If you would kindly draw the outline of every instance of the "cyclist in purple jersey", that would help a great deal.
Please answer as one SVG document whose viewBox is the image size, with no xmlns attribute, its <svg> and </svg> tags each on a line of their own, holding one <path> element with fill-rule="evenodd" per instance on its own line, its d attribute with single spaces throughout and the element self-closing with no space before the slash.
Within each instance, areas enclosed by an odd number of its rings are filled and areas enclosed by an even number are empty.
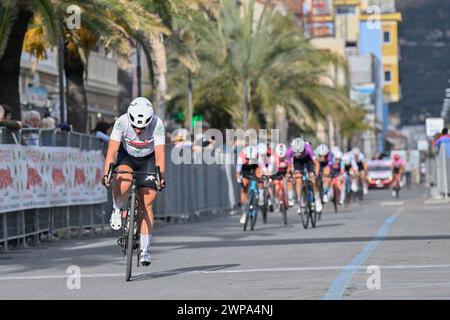
<svg viewBox="0 0 450 320">
<path fill-rule="evenodd" d="M 308 173 L 309 179 L 313 185 L 315 196 L 315 203 L 317 212 L 322 212 L 323 208 L 322 202 L 320 198 L 320 194 L 319 189 L 316 178 L 319 173 L 320 165 L 310 144 L 306 142 L 300 138 L 296 138 L 292 141 L 291 145 L 293 153 L 292 157 L 291 170 L 294 174 L 294 178 L 296 182 L 296 191 L 298 196 L 300 193 L 303 181 L 302 182 L 302 177 L 304 169 L 306 168 Z"/>
</svg>

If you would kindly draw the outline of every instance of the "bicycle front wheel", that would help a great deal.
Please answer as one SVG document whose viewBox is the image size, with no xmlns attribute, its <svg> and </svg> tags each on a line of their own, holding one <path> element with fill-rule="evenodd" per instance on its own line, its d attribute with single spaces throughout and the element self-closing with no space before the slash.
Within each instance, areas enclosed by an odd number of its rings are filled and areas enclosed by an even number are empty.
<svg viewBox="0 0 450 320">
<path fill-rule="evenodd" d="M 306 186 L 302 186 L 300 197 L 298 204 L 300 208 L 300 215 L 302 224 L 304 228 L 304 229 L 308 229 L 309 225 L 310 216 L 308 211 L 308 202 L 309 204 L 308 197 L 307 188 Z"/>
<path fill-rule="evenodd" d="M 127 249 L 126 254 L 127 258 L 126 267 L 126 281 L 130 281 L 131 277 L 132 269 L 132 264 L 134 244 L 134 240 L 135 218 L 135 210 L 138 210 L 138 204 L 136 200 L 136 194 L 132 191 L 130 204 L 128 214 L 128 230 Z"/>
</svg>

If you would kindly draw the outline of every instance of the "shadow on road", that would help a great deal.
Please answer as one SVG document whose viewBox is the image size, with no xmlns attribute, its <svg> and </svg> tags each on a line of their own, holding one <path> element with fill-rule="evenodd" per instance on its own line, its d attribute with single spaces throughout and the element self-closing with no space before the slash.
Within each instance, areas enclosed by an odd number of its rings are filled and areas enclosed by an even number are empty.
<svg viewBox="0 0 450 320">
<path fill-rule="evenodd" d="M 167 271 L 163 271 L 152 273 L 148 273 L 139 275 L 133 278 L 132 281 L 143 281 L 151 279 L 161 278 L 186 273 L 195 272 L 214 271 L 226 269 L 234 267 L 241 266 L 238 264 L 227 264 L 223 265 L 212 265 L 200 266 L 181 268 L 176 269 Z"/>
<path fill-rule="evenodd" d="M 173 242 L 160 242 L 152 244 L 154 247 L 169 246 L 179 247 L 177 249 L 213 248 L 233 247 L 250 246 L 267 246 L 290 245 L 315 244 L 326 243 L 336 243 L 359 242 L 367 242 L 379 239 L 376 237 L 339 237 L 335 238 L 319 238 L 297 239 L 273 239 L 267 240 L 263 239 L 251 240 L 244 240 L 212 241 Z M 383 238 L 383 242 L 390 241 L 405 241 L 428 240 L 450 240 L 450 234 L 446 235 L 427 235 L 413 236 L 415 235 L 407 236 L 392 236 Z M 309 228 L 306 232 L 310 230 Z"/>
</svg>

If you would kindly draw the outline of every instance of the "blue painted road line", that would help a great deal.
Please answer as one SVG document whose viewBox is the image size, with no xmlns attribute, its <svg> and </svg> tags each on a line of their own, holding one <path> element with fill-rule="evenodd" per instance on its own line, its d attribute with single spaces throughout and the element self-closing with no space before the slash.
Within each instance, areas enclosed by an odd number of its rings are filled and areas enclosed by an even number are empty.
<svg viewBox="0 0 450 320">
<path fill-rule="evenodd" d="M 388 232 L 391 226 L 396 220 L 399 214 L 397 213 L 387 218 L 379 230 L 375 238 L 371 240 L 361 252 L 351 261 L 349 265 L 345 267 L 332 283 L 326 294 L 323 298 L 323 300 L 338 300 L 342 299 L 344 293 L 350 281 L 355 273 L 363 264 L 376 248 L 380 242 L 384 239 Z"/>
</svg>

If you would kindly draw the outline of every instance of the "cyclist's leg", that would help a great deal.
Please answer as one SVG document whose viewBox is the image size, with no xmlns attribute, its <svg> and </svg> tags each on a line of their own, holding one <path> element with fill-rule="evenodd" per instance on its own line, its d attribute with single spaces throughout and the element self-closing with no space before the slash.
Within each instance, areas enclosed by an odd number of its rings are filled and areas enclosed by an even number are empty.
<svg viewBox="0 0 450 320">
<path fill-rule="evenodd" d="M 139 223 L 140 221 L 140 247 L 141 251 L 145 252 L 149 252 L 150 246 L 149 248 L 154 224 L 154 216 L 152 208 L 153 202 L 155 201 L 157 193 L 155 189 L 149 188 L 139 188 L 139 194 L 141 206 Z"/>
<path fill-rule="evenodd" d="M 132 180 L 132 176 L 129 174 L 117 174 L 114 180 L 113 185 L 112 191 L 113 199 L 113 210 L 111 214 L 110 221 L 110 225 L 113 230 L 119 230 L 122 225 L 122 210 L 126 204 L 127 199 L 131 188 Z M 130 165 L 123 164 L 117 166 L 115 170 L 134 171 Z"/>
<path fill-rule="evenodd" d="M 323 170 L 323 175 L 322 180 L 323 184 L 324 202 L 328 202 L 329 198 L 329 193 L 331 186 L 330 187 L 331 181 L 331 168 L 327 166 Z"/>
<path fill-rule="evenodd" d="M 279 199 L 278 197 L 280 189 L 280 181 L 278 179 L 274 178 L 273 177 L 273 181 L 272 179 L 274 185 L 275 193 L 277 199 Z"/>
<path fill-rule="evenodd" d="M 294 190 L 293 179 L 289 179 L 289 174 L 287 173 L 285 177 L 286 177 L 287 185 L 287 189 L 289 202 L 289 206 L 292 207 L 294 204 Z"/>
<path fill-rule="evenodd" d="M 258 205 L 262 206 L 264 203 L 264 185 L 261 179 L 262 179 L 262 169 L 258 166 L 255 170 L 255 175 L 258 180 Z"/>
<path fill-rule="evenodd" d="M 363 188 L 363 192 L 364 194 L 368 194 L 368 189 L 367 178 L 367 174 L 365 169 L 364 168 L 361 172 L 360 180 L 361 178 Z"/>
</svg>

